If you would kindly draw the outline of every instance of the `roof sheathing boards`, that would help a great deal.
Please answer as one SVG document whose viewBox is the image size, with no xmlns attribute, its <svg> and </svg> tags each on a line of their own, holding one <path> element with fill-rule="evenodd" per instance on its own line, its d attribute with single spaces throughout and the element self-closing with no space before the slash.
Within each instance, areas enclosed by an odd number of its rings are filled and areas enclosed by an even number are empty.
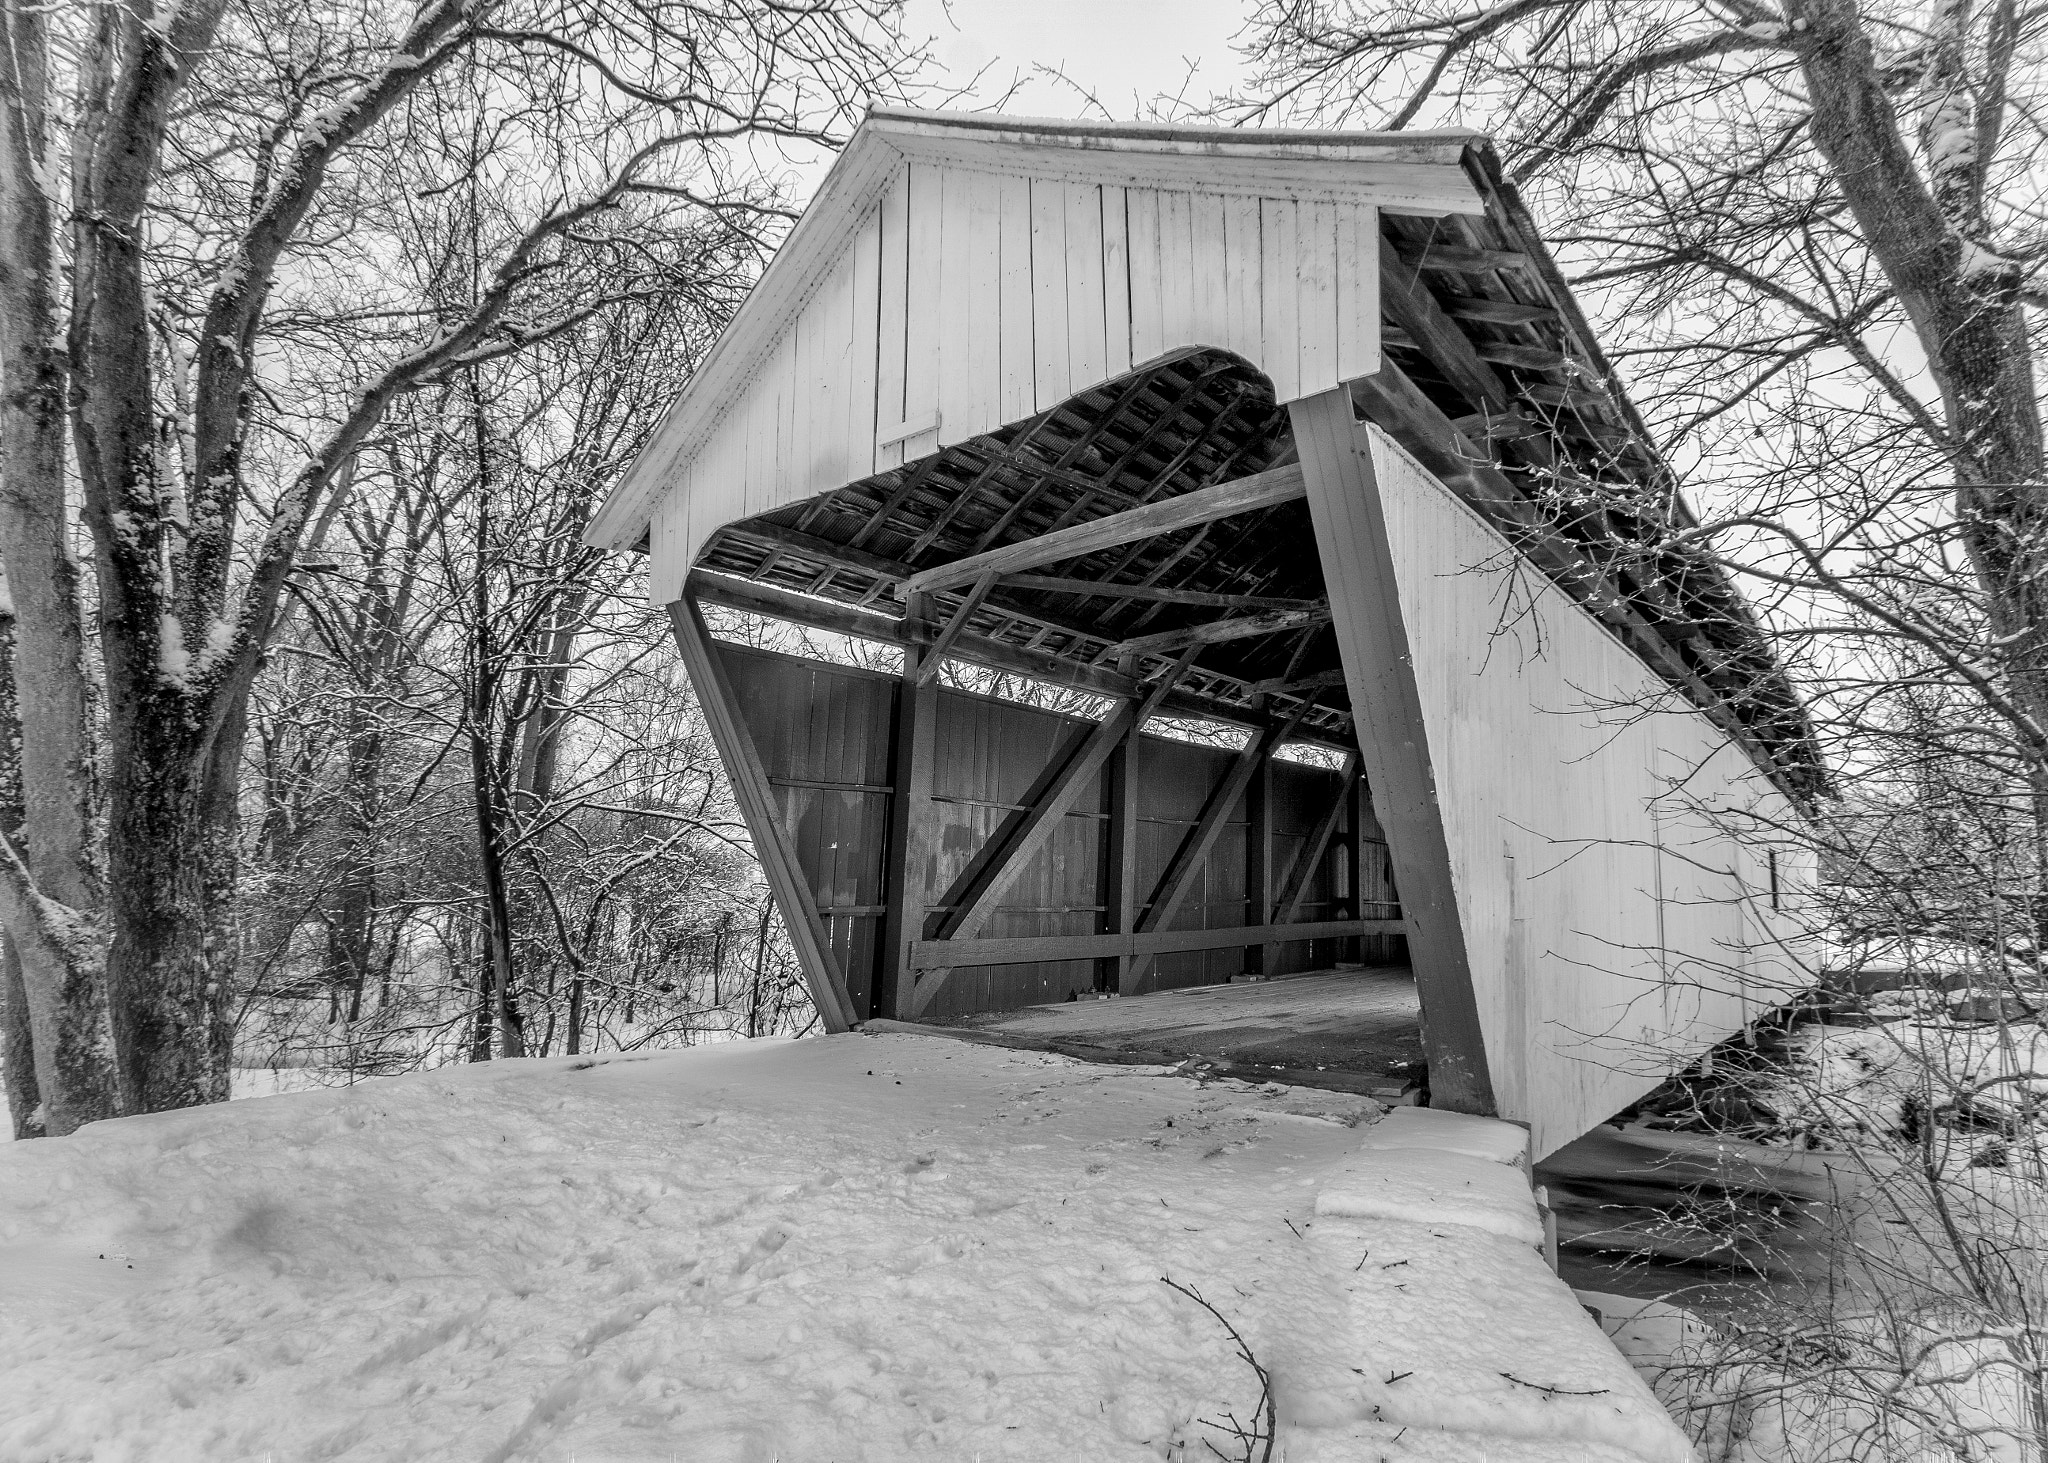
<svg viewBox="0 0 2048 1463">
<path fill-rule="evenodd" d="M 698 568 L 730 579 L 692 576 L 691 589 L 733 604 L 733 579 L 877 613 L 864 626 L 836 620 L 851 631 L 891 639 L 903 608 L 897 584 L 915 570 L 1272 467 L 1291 454 L 1284 415 L 1262 375 L 1227 353 L 1185 349 L 1068 400 L 1050 411 L 810 500 L 728 525 L 708 543 Z M 962 654 L 1104 694 L 1130 694 L 1136 677 L 1162 673 L 1179 657 L 1174 647 L 1126 658 L 1116 652 L 1122 642 L 1216 618 L 1204 596 L 1256 599 L 1252 609 L 1299 606 L 1323 594 L 1319 567 L 1299 546 L 1311 528 L 1298 501 L 1093 553 L 1002 582 L 969 610 Z M 1300 665 L 1304 681 L 1335 664 L 1335 648 L 1322 625 L 1305 624 L 1211 648 L 1184 678 L 1169 711 L 1255 725 L 1301 712 L 1300 734 L 1348 746 L 1351 736 L 1341 683 L 1332 679 L 1290 690 L 1257 685 Z M 939 591 L 933 608 L 948 620 L 974 592 L 972 585 Z M 1190 598 L 1177 603 L 1134 592 L 1158 588 Z"/>
</svg>

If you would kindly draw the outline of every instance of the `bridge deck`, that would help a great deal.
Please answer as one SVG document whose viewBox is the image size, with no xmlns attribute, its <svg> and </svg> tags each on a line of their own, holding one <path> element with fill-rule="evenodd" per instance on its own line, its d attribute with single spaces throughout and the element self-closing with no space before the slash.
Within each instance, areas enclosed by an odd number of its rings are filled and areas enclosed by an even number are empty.
<svg viewBox="0 0 2048 1463">
<path fill-rule="evenodd" d="M 1305 1085 L 1322 1085 L 1391 1096 L 1420 1071 L 1419 1007 L 1413 973 L 1404 966 L 1311 972 L 1258 983 L 1200 986 L 1129 998 L 1061 1003 L 953 1018 L 943 1025 L 953 1030 L 1105 1060 L 1160 1062 L 1208 1061 L 1241 1077 L 1270 1076 Z"/>
</svg>

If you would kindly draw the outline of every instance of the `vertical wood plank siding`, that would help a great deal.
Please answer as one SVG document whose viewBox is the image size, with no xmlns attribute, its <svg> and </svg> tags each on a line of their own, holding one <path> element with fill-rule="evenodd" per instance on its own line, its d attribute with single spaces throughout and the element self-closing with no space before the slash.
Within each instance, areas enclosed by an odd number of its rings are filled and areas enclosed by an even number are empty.
<svg viewBox="0 0 2048 1463">
<path fill-rule="evenodd" d="M 1283 403 L 1379 368 L 1378 227 L 1372 205 L 1064 181 L 919 161 L 905 164 L 793 318 L 745 391 L 676 467 L 650 526 L 650 595 L 656 604 L 675 600 L 697 551 L 721 525 L 811 497 L 1041 411 L 1171 349 L 1203 345 L 1233 350 L 1266 371 Z"/>
<path fill-rule="evenodd" d="M 895 677 L 721 643 L 717 645 L 773 787 L 774 796 L 860 1015 L 874 1014 L 888 885 L 894 725 L 902 685 Z M 980 848 L 1014 812 L 1054 753 L 1088 728 L 1077 719 L 943 688 L 936 692 L 932 776 L 934 866 L 921 882 L 929 935 L 947 909 L 940 901 Z M 1110 778 L 1104 774 L 1085 790 L 1046 848 L 1026 867 L 980 935 L 991 938 L 1103 933 L 1109 905 Z M 1138 789 L 1137 899 L 1146 900 L 1235 754 L 1141 734 L 1132 751 Z M 956 969 L 925 1014 L 940 1017 L 1060 1000 L 1097 985 L 1096 961 L 1084 960 Z M 1244 813 L 1240 806 L 1169 929 L 1223 929 L 1259 922 L 1245 900 Z M 1283 867 L 1332 801 L 1347 793 L 1337 772 L 1279 761 L 1272 768 L 1274 842 Z M 1224 980 L 1245 968 L 1245 952 L 1229 949 L 1160 956 L 1140 990 L 1168 989 Z M 1299 911 L 1303 922 L 1333 917 L 1340 895 L 1334 839 Z M 1328 966 L 1345 953 L 1341 940 L 1283 944 L 1274 973 Z M 1397 939 L 1384 958 L 1402 958 Z"/>
<path fill-rule="evenodd" d="M 1789 826 L 1798 814 L 1704 715 L 1674 708 L 1662 681 L 1585 611 L 1542 578 L 1515 578 L 1499 535 L 1375 427 L 1355 424 L 1342 400 L 1327 413 L 1370 461 L 1369 490 L 1385 529 L 1385 564 L 1374 591 L 1400 610 L 1416 708 L 1398 729 L 1365 728 L 1366 745 L 1384 765 L 1396 736 L 1425 745 L 1433 778 L 1426 792 L 1440 821 L 1476 1009 L 1502 1115 L 1531 1123 L 1538 1157 L 1633 1101 L 1665 1074 L 1643 1058 L 1653 1051 L 1674 1071 L 1803 982 L 1759 887 L 1754 855 L 1729 829 Z M 1320 499 L 1317 443 L 1303 431 L 1319 545 L 1328 560 L 1345 532 Z M 1355 706 L 1380 687 L 1357 679 L 1370 651 L 1346 645 Z M 1404 887 L 1411 930 L 1425 925 L 1427 889 Z M 1366 591 L 1330 573 L 1332 597 L 1361 601 Z M 1400 832 L 1402 787 L 1390 781 L 1384 807 Z"/>
</svg>

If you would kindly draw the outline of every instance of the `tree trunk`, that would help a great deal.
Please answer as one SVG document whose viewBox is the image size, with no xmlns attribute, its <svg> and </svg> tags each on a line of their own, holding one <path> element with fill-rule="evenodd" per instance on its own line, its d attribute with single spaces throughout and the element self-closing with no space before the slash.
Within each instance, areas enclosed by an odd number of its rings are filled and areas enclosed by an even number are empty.
<svg viewBox="0 0 2048 1463">
<path fill-rule="evenodd" d="M 35 1074 L 34 1053 L 26 990 L 23 985 L 12 938 L 0 931 L 0 1063 L 4 1063 L 5 1089 L 15 1140 L 45 1136 L 42 1101 Z"/>
<path fill-rule="evenodd" d="M 491 1060 L 494 1004 L 493 964 L 478 946 L 482 940 L 476 927 L 465 921 L 462 939 L 464 961 L 472 961 L 475 973 L 473 1014 L 467 1059 L 475 1063 Z"/>
<path fill-rule="evenodd" d="M 239 760 L 240 736 L 203 754 L 187 747 L 178 727 L 112 707 L 107 846 L 111 924 L 107 971 L 115 1046 L 125 1107 L 147 1113 L 227 1099 L 232 1039 L 229 994 L 233 990 L 237 949 L 232 919 L 238 852 L 232 763 Z M 189 772 L 196 762 L 205 771 L 195 780 Z"/>
<path fill-rule="evenodd" d="M 364 713 L 360 697 L 347 722 L 345 847 L 328 922 L 328 969 L 325 977 L 331 990 L 347 998 L 347 1021 L 352 1025 L 360 1019 L 364 989 L 376 960 L 378 784 L 382 774 L 383 739 L 372 719 Z"/>
<path fill-rule="evenodd" d="M 1985 259 L 1981 205 L 1943 184 L 1937 159 L 1934 188 L 1923 182 L 1882 82 L 1866 25 L 1852 0 L 1807 0 L 1789 11 L 1811 34 L 1799 53 L 1813 107 L 1812 138 L 1839 184 L 1865 240 L 1909 315 L 1942 399 L 1951 462 L 1957 476 L 1956 511 L 1972 564 L 1989 604 L 1992 643 L 2003 647 L 2005 677 L 2036 725 L 2048 729 L 2048 485 L 2043 484 L 2043 440 L 2031 345 L 2018 298 L 2019 266 Z"/>
<path fill-rule="evenodd" d="M 59 319 L 61 280 L 48 179 L 57 175 L 47 104 L 51 83 L 46 10 L 11 6 L 0 17 L 0 559 L 6 574 L 0 622 L 0 739 L 6 743 L 6 810 L 0 819 L 0 916 L 9 931 L 13 955 L 5 961 L 9 1096 L 18 1133 L 28 1124 L 55 1135 L 119 1111 L 94 918 L 100 893 L 92 861 L 87 696 L 77 567 L 71 556 L 66 502 L 67 356 Z M 16 1046 L 26 1032 L 32 1055 Z"/>
<path fill-rule="evenodd" d="M 579 962 L 573 972 L 570 985 L 567 1038 L 565 1050 L 567 1054 L 575 1055 L 581 1052 L 581 1032 L 584 1020 L 585 988 L 586 982 L 584 972 Z"/>
<path fill-rule="evenodd" d="M 755 957 L 749 999 L 746 1034 L 750 1039 L 759 1035 L 762 983 L 767 949 L 770 917 L 770 904 L 765 897 L 757 934 Z"/>
</svg>

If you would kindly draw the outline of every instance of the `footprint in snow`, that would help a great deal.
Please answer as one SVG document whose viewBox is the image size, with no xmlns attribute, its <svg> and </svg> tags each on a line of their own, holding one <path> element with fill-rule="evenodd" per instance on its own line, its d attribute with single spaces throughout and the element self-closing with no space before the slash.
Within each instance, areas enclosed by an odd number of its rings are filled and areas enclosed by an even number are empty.
<svg viewBox="0 0 2048 1463">
<path fill-rule="evenodd" d="M 778 1223 L 767 1228 L 740 1258 L 735 1267 L 735 1274 L 744 1274 L 780 1251 L 792 1237 L 792 1231 Z"/>
<path fill-rule="evenodd" d="M 580 1355 L 587 1357 L 600 1345 L 639 1326 L 650 1312 L 665 1302 L 657 1301 L 645 1301 L 628 1307 L 601 1321 L 586 1332 L 579 1344 Z"/>
</svg>

